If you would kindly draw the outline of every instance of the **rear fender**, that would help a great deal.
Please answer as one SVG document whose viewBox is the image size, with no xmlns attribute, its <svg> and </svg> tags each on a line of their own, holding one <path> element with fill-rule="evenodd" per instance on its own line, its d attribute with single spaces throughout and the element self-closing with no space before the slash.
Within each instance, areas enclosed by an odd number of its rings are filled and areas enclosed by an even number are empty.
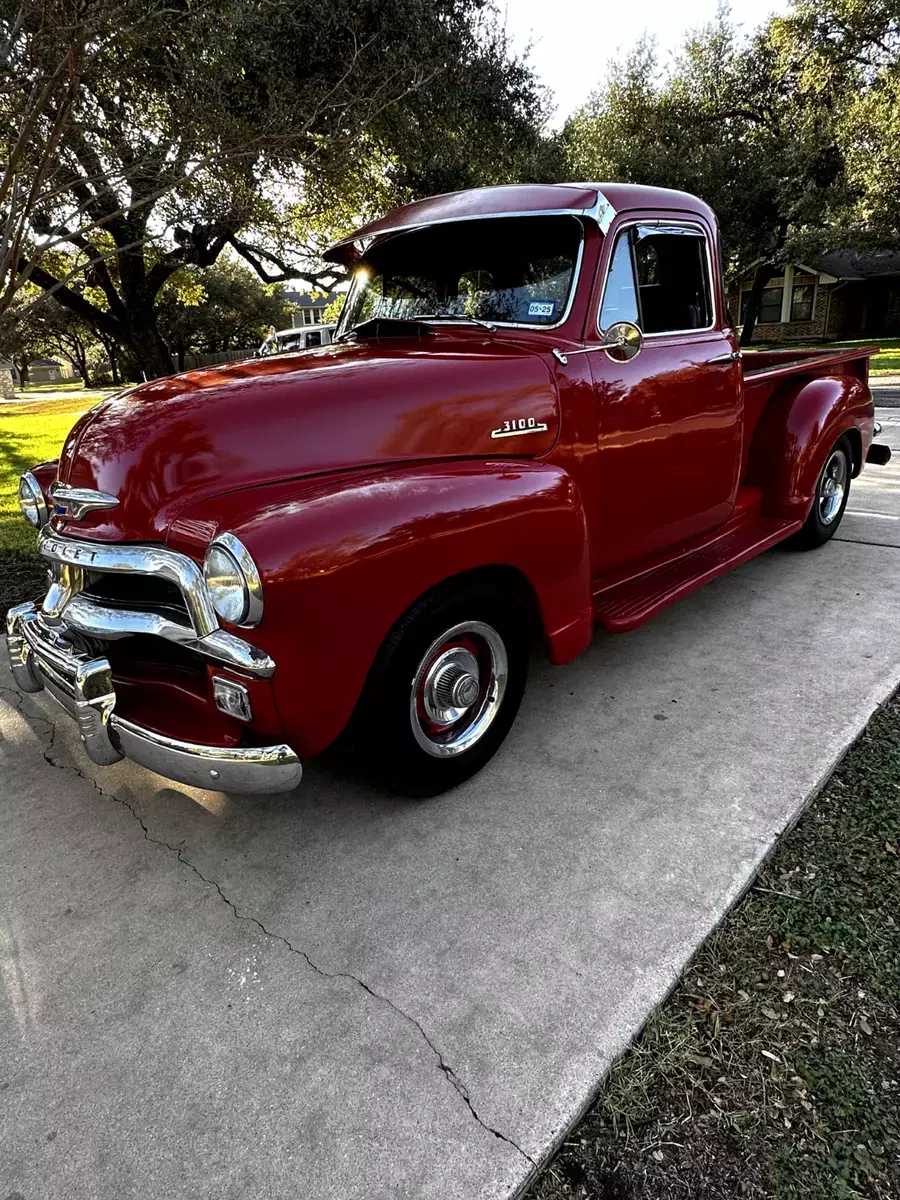
<svg viewBox="0 0 900 1200">
<path fill-rule="evenodd" d="M 215 527 L 235 532 L 255 558 L 263 581 L 264 618 L 250 639 L 277 661 L 273 689 L 288 739 L 302 756 L 319 752 L 339 734 L 351 716 L 376 653 L 393 624 L 423 593 L 453 576 L 487 566 L 502 566 L 516 570 L 529 583 L 538 604 L 551 661 L 564 662 L 584 650 L 590 640 L 593 625 L 587 532 L 584 512 L 575 482 L 560 468 L 537 462 L 478 462 L 415 465 L 388 472 L 363 472 L 243 490 L 199 504 L 174 523 L 169 543 L 177 543 L 181 532 L 203 528 L 207 539 Z"/>
<path fill-rule="evenodd" d="M 763 493 L 762 514 L 768 517 L 805 520 L 812 505 L 817 480 L 830 450 L 842 434 L 849 433 L 854 454 L 854 474 L 859 474 L 874 433 L 874 407 L 868 386 L 859 379 L 848 375 L 813 379 L 778 390 L 768 402 L 759 420 L 750 449 L 747 481 L 760 487 Z"/>
</svg>

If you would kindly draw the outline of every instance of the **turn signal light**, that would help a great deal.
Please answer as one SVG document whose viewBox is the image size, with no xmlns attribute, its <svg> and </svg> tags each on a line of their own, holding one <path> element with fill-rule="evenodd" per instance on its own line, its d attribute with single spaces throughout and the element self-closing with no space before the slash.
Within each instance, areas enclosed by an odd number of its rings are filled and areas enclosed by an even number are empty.
<svg viewBox="0 0 900 1200">
<path fill-rule="evenodd" d="M 220 677 L 213 677 L 213 689 L 215 704 L 220 711 L 236 719 L 247 722 L 252 721 L 252 713 L 249 695 L 246 688 L 236 682 Z"/>
</svg>

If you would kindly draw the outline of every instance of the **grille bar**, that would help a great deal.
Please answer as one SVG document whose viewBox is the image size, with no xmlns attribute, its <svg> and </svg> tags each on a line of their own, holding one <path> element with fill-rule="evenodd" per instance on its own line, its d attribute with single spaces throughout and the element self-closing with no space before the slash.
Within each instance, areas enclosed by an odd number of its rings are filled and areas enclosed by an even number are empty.
<svg viewBox="0 0 900 1200">
<path fill-rule="evenodd" d="M 197 636 L 202 637 L 219 629 L 215 612 L 205 586 L 201 569 L 190 557 L 164 547 L 98 543 L 61 537 L 46 530 L 41 535 L 39 549 L 42 556 L 53 562 L 97 572 L 126 573 L 147 576 L 159 576 L 177 585 L 183 596 L 191 624 Z"/>
</svg>

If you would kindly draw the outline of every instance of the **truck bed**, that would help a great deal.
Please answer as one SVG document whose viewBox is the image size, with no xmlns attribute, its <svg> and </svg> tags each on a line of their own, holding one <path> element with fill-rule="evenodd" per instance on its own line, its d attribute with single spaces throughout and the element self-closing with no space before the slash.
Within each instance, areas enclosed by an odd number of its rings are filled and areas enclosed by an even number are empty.
<svg viewBox="0 0 900 1200">
<path fill-rule="evenodd" d="M 850 375 L 866 383 L 868 376 L 868 360 L 879 348 L 872 346 L 862 348 L 840 349 L 795 349 L 750 351 L 742 357 L 744 416 L 744 449 L 741 473 L 742 480 L 747 470 L 749 450 L 758 421 L 768 401 L 778 389 L 789 381 L 799 382 L 817 377 Z"/>
<path fill-rule="evenodd" d="M 868 359 L 879 350 L 875 345 L 861 348 L 823 349 L 796 349 L 749 351 L 741 359 L 745 384 L 788 376 L 851 375 L 866 380 L 868 371 Z"/>
</svg>

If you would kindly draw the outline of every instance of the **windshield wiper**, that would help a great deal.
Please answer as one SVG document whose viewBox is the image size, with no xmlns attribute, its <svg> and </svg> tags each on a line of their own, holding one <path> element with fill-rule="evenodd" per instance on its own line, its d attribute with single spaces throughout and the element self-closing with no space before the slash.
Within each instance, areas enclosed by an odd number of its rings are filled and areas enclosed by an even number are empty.
<svg viewBox="0 0 900 1200">
<path fill-rule="evenodd" d="M 457 321 L 475 324 L 484 328 L 491 332 L 495 332 L 497 327 L 496 325 L 484 320 L 467 315 L 462 314 L 444 313 L 441 314 L 435 313 L 429 314 L 417 314 L 416 320 L 427 322 L 440 321 Z"/>
<path fill-rule="evenodd" d="M 419 337 L 433 337 L 434 335 L 427 322 L 421 320 L 417 317 L 393 317 L 384 316 L 370 318 L 355 325 L 349 330 L 342 334 L 339 340 L 350 337 L 361 338 L 402 337 L 411 335 Z"/>
<path fill-rule="evenodd" d="M 415 326 L 417 324 L 426 324 L 441 321 L 455 321 L 477 325 L 493 333 L 497 327 L 493 324 L 484 320 L 466 315 L 447 313 L 432 313 L 430 314 L 420 314 L 410 317 L 387 317 L 371 318 L 356 325 L 336 337 L 334 342 L 340 342 L 357 335 L 358 331 L 373 327 L 379 323 L 385 330 L 389 327 Z"/>
</svg>

